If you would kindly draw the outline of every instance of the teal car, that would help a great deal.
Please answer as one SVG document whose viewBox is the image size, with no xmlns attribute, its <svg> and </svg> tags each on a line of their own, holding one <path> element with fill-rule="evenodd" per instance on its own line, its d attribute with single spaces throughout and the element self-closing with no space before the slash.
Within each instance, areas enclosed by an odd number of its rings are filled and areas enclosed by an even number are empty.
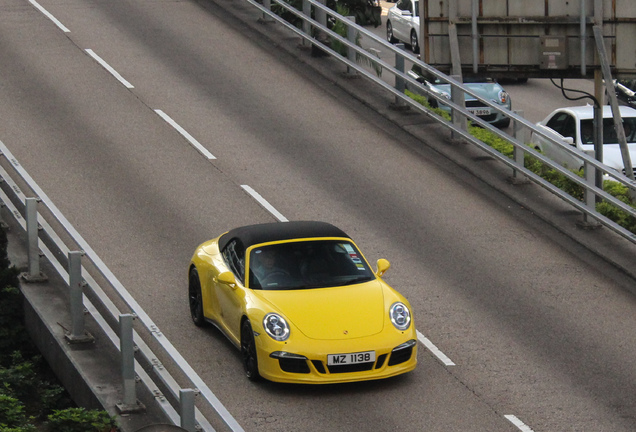
<svg viewBox="0 0 636 432">
<path fill-rule="evenodd" d="M 463 84 L 475 93 L 479 94 L 483 98 L 511 111 L 511 99 L 509 95 L 500 84 L 491 79 L 482 79 L 466 78 Z M 483 120 L 497 127 L 502 128 L 508 127 L 510 123 L 510 118 L 480 101 L 469 94 L 465 93 L 465 105 L 468 110 Z M 451 96 L 451 85 L 444 83 L 435 77 L 424 72 L 416 63 L 408 73 L 409 76 L 417 81 L 430 92 L 442 97 L 450 100 Z M 440 104 L 437 99 L 431 97 L 419 88 L 413 86 L 407 82 L 406 86 L 408 90 L 426 97 L 428 97 L 429 104 L 434 108 L 440 108 L 450 113 L 452 109 L 448 105 Z"/>
</svg>

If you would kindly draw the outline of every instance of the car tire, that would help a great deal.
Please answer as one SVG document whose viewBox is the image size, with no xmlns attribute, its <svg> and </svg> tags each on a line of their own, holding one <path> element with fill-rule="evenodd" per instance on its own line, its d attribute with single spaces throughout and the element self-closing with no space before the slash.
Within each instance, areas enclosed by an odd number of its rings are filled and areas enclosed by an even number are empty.
<svg viewBox="0 0 636 432">
<path fill-rule="evenodd" d="M 505 119 L 498 122 L 495 126 L 501 129 L 507 128 L 510 124 L 511 123 L 511 119 L 509 118 L 505 118 Z"/>
<path fill-rule="evenodd" d="M 387 20 L 386 26 L 387 36 L 387 41 L 390 43 L 396 43 L 399 41 L 394 37 L 393 33 L 392 26 L 391 22 Z"/>
<path fill-rule="evenodd" d="M 251 381 L 260 381 L 260 375 L 258 369 L 258 362 L 254 337 L 254 333 L 249 320 L 245 320 L 241 327 L 241 354 L 244 370 L 247 378 Z"/>
<path fill-rule="evenodd" d="M 420 50 L 419 47 L 419 42 L 417 34 L 415 30 L 413 30 L 412 29 L 410 38 L 411 44 L 411 46 L 413 53 L 418 54 Z"/>
<path fill-rule="evenodd" d="M 202 296 L 201 286 L 197 268 L 192 267 L 189 274 L 188 291 L 188 298 L 192 321 L 195 325 L 200 327 L 205 325 L 205 318 L 203 313 Z"/>
</svg>

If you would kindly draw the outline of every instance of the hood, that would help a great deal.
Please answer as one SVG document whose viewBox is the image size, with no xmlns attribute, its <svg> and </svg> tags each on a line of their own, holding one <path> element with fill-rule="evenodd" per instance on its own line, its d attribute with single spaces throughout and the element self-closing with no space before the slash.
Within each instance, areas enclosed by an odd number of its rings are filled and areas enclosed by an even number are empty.
<svg viewBox="0 0 636 432">
<path fill-rule="evenodd" d="M 482 83 L 464 83 L 463 85 L 467 87 L 485 99 L 490 101 L 494 100 L 497 101 L 499 92 L 504 89 L 497 83 L 492 82 L 484 82 Z M 450 94 L 451 90 L 450 84 L 432 84 L 432 88 L 433 87 L 440 91 Z M 466 101 L 476 100 L 476 98 L 466 93 L 465 93 L 464 97 Z"/>
<path fill-rule="evenodd" d="M 276 310 L 283 314 L 288 321 L 306 336 L 313 339 L 332 340 L 358 338 L 377 334 L 383 330 L 385 318 L 384 297 L 382 284 L 377 279 L 366 283 L 340 287 L 299 290 L 261 290 L 253 292 L 273 305 Z"/>
<path fill-rule="evenodd" d="M 624 165 L 622 155 L 619 144 L 605 144 L 603 147 L 603 163 L 616 170 L 622 172 Z M 629 153 L 631 158 L 632 166 L 636 166 L 636 144 L 628 144 Z"/>
</svg>

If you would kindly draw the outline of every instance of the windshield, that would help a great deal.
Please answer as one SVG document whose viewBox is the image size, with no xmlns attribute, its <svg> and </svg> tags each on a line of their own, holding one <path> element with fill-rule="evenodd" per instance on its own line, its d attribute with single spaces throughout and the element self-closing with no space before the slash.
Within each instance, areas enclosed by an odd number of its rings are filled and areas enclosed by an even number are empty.
<svg viewBox="0 0 636 432">
<path fill-rule="evenodd" d="M 603 118 L 603 144 L 618 144 L 618 138 L 614 126 L 614 122 L 613 118 Z M 586 120 L 581 120 L 581 144 L 594 144 L 593 123 L 593 119 L 588 119 Z M 628 143 L 636 143 L 636 117 L 627 117 L 623 119 L 623 127 Z"/>
<path fill-rule="evenodd" d="M 303 289 L 340 286 L 367 282 L 374 279 L 374 274 L 353 243 L 339 240 L 315 240 L 309 241 L 290 242 L 253 248 L 250 253 L 248 264 L 249 268 L 249 288 L 254 289 L 278 290 L 287 289 Z"/>
</svg>

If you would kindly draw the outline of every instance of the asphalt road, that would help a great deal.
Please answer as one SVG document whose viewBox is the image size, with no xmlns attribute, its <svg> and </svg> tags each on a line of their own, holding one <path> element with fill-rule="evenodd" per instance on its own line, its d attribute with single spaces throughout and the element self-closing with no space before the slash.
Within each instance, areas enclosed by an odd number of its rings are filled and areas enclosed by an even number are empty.
<svg viewBox="0 0 636 432">
<path fill-rule="evenodd" d="M 244 3 L 225 1 L 42 0 L 40 4 L 71 32 L 65 32 L 25 0 L 0 0 L 0 138 L 126 287 L 247 431 L 391 431 L 396 429 L 438 431 L 520 431 L 506 416 L 514 416 L 534 431 L 587 430 L 633 431 L 636 427 L 635 315 L 634 281 L 616 271 L 474 177 L 355 100 L 252 29 L 226 13 L 226 8 L 247 9 Z M 248 184 L 289 220 L 318 219 L 335 223 L 353 236 L 371 263 L 383 256 L 393 263 L 385 279 L 408 297 L 413 305 L 417 328 L 455 364 L 450 367 L 420 344 L 418 369 L 407 375 L 386 381 L 319 387 L 250 383 L 243 377 L 238 354 L 214 329 L 196 329 L 190 321 L 186 299 L 186 268 L 194 246 L 235 226 L 277 220 L 244 190 Z M 207 158 L 156 112 L 166 113 L 216 159 Z M 126 80 L 120 82 L 85 50 L 90 49 Z M 435 127 L 429 124 L 432 142 L 438 140 Z"/>
</svg>

